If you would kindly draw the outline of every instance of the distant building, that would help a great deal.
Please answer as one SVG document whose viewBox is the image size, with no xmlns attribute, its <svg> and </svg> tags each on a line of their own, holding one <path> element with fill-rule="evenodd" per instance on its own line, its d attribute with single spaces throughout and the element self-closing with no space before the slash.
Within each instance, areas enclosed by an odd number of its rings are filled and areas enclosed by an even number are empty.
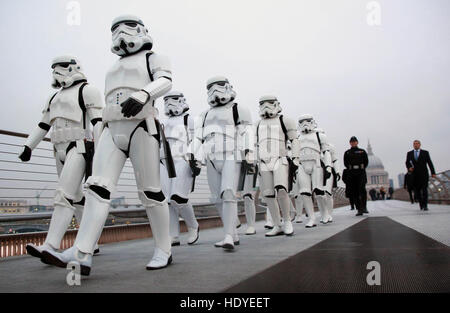
<svg viewBox="0 0 450 313">
<path fill-rule="evenodd" d="M 0 202 L 0 214 L 20 214 L 29 213 L 29 207 L 26 200 L 18 200 L 2 199 Z"/>
<path fill-rule="evenodd" d="M 382 186 L 387 191 L 389 187 L 389 175 L 387 171 L 385 171 L 384 166 L 380 158 L 374 155 L 370 142 L 369 141 L 367 148 L 368 160 L 369 158 L 368 166 L 366 170 L 367 178 L 366 190 L 374 189 L 379 190 Z"/>
<path fill-rule="evenodd" d="M 403 188 L 404 186 L 405 173 L 401 173 L 399 174 L 398 175 L 398 180 L 399 188 Z"/>
<path fill-rule="evenodd" d="M 125 198 L 126 197 L 123 196 L 119 197 L 111 199 L 111 207 L 116 208 L 116 207 L 123 206 L 125 203 Z"/>
</svg>

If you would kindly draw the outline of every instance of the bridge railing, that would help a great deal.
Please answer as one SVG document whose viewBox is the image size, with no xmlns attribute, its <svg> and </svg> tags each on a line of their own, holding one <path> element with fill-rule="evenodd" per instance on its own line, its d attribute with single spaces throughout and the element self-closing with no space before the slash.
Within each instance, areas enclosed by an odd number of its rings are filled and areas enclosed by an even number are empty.
<svg viewBox="0 0 450 313">
<path fill-rule="evenodd" d="M 436 174 L 435 178 L 431 177 L 429 178 L 428 191 L 428 199 L 429 203 L 440 204 L 450 204 L 450 170 L 447 170 Z M 394 195 L 394 199 L 399 200 L 406 201 L 410 201 L 409 195 L 406 189 L 400 188 L 395 190 Z"/>
</svg>

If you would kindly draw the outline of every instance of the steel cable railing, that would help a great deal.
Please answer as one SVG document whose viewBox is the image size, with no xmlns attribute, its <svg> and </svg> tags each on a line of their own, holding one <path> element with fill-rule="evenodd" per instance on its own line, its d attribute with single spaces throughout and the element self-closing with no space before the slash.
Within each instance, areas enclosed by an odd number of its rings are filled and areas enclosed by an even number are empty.
<svg viewBox="0 0 450 313">
<path fill-rule="evenodd" d="M 51 207 L 53 197 L 58 181 L 52 146 L 47 137 L 34 150 L 30 162 L 22 162 L 18 159 L 18 155 L 22 148 L 27 134 L 14 132 L 10 131 L 0 130 L 0 204 L 3 202 L 4 206 L 0 205 L 0 212 L 10 204 L 18 207 L 22 206 L 21 210 L 25 211 L 24 207 L 42 206 Z M 112 194 L 113 202 L 114 199 L 122 204 L 131 205 L 140 204 L 137 192 L 133 168 L 129 160 L 125 164 L 117 185 L 117 191 Z M 194 203 L 209 203 L 209 191 L 205 176 L 203 175 L 196 182 L 196 191 L 191 195 Z"/>
</svg>

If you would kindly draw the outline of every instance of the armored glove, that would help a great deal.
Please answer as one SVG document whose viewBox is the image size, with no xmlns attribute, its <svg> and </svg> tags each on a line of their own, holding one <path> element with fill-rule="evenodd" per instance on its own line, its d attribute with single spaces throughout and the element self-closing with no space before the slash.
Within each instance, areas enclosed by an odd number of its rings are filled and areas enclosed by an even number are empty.
<svg viewBox="0 0 450 313">
<path fill-rule="evenodd" d="M 29 161 L 31 157 L 32 151 L 29 147 L 25 145 L 23 150 L 19 157 L 23 162 L 25 162 Z"/>
<path fill-rule="evenodd" d="M 142 90 L 141 91 L 135 92 L 126 100 L 122 103 L 121 102 L 122 111 L 121 111 L 125 117 L 129 117 L 136 116 L 143 108 L 146 103 L 150 97 L 148 93 Z"/>
<path fill-rule="evenodd" d="M 332 174 L 330 165 L 329 167 L 328 165 L 325 169 L 324 173 L 324 177 L 325 181 L 329 179 L 331 176 Z"/>
<path fill-rule="evenodd" d="M 190 168 L 191 168 L 192 174 L 194 177 L 199 175 L 201 171 L 201 163 L 196 160 L 195 159 L 193 154 L 189 154 L 189 160 L 188 160 Z"/>
<path fill-rule="evenodd" d="M 255 174 L 255 166 L 254 162 L 255 160 L 253 151 L 246 149 L 245 152 L 245 157 L 243 161 L 242 159 L 242 167 L 243 165 L 245 169 L 247 174 Z"/>
</svg>

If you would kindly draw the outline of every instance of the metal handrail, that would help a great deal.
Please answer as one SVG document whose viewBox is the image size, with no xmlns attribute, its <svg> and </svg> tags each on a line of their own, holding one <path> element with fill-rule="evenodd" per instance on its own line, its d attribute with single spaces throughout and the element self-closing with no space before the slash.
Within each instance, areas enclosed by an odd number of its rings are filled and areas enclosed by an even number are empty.
<svg viewBox="0 0 450 313">
<path fill-rule="evenodd" d="M 32 158 L 29 162 L 22 162 L 17 158 L 23 145 L 20 140 L 13 138 L 27 138 L 29 134 L 5 130 L 0 130 L 0 135 L 4 135 L 0 141 L 0 166 L 0 181 L 4 187 L 0 186 L 0 191 L 4 191 L 0 196 L 0 200 L 8 199 L 11 200 L 28 200 L 27 206 L 35 204 L 30 199 L 36 199 L 35 203 L 39 204 L 38 200 L 42 200 L 45 205 L 51 205 L 51 193 L 55 191 L 58 180 L 55 162 L 51 162 L 54 158 L 53 154 L 54 150 L 50 145 L 50 139 L 45 138 L 44 142 L 34 149 L 42 151 L 41 153 L 33 153 Z M 121 173 L 117 186 L 122 188 L 116 191 L 113 196 L 115 198 L 123 198 L 131 205 L 140 203 L 135 182 L 134 170 L 128 159 Z M 195 196 L 198 201 L 207 201 L 208 196 L 207 185 L 203 180 L 197 180 L 197 186 Z M 44 196 L 34 196 L 33 192 L 38 193 L 42 188 L 44 184 L 50 184 L 46 191 Z"/>
<path fill-rule="evenodd" d="M 29 134 L 17 132 L 12 131 L 2 130 L 0 128 L 0 135 L 14 136 L 15 137 L 28 138 Z M 49 141 L 52 141 L 48 138 L 44 138 L 43 141 L 51 142 Z"/>
</svg>

